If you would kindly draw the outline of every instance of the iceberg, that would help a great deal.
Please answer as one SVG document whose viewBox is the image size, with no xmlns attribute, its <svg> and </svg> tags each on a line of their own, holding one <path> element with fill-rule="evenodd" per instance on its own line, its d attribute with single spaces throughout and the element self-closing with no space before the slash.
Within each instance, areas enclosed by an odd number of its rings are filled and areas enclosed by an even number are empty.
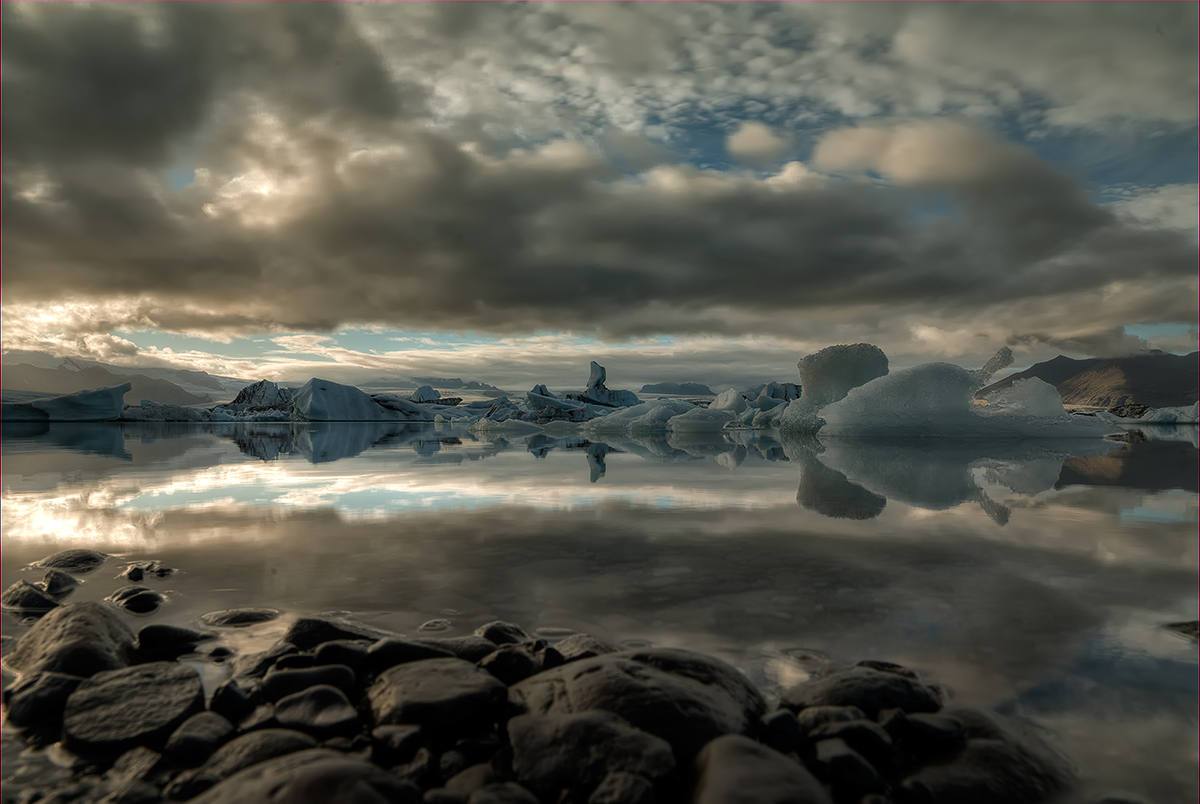
<svg viewBox="0 0 1200 804">
<path fill-rule="evenodd" d="M 888 374 L 889 366 L 887 357 L 879 347 L 865 343 L 829 346 L 803 358 L 796 364 L 800 375 L 802 392 L 798 400 L 789 402 L 788 407 L 776 418 L 782 431 L 795 433 L 814 432 L 822 426 L 816 415 L 817 411 L 844 398 L 851 390 Z"/>
<path fill-rule="evenodd" d="M 585 427 L 589 432 L 627 433 L 665 432 L 667 423 L 672 417 L 685 413 L 696 408 L 692 403 L 682 400 L 659 400 L 652 402 L 647 402 L 610 412 L 605 416 L 590 421 Z"/>
<path fill-rule="evenodd" d="M 731 388 L 718 394 L 709 407 L 710 410 L 727 410 L 735 414 L 743 413 L 748 407 L 747 401 L 739 391 Z"/>
<path fill-rule="evenodd" d="M 421 403 L 426 403 L 437 402 L 440 398 L 439 392 L 429 385 L 421 385 L 410 398 L 412 402 Z"/>
<path fill-rule="evenodd" d="M 373 397 L 357 388 L 314 377 L 295 392 L 292 399 L 293 409 L 297 418 L 303 421 L 432 421 L 434 412 L 430 409 L 392 395 L 383 394 Z"/>
<path fill-rule="evenodd" d="M 70 394 L 46 397 L 18 403 L 3 403 L 2 416 L 5 421 L 113 421 L 121 418 L 124 410 L 124 394 L 130 391 L 132 386 L 130 382 L 115 386 L 81 391 Z"/>
<path fill-rule="evenodd" d="M 1195 403 L 1190 406 L 1183 406 L 1156 408 L 1152 408 L 1134 421 L 1140 424 L 1195 424 L 1200 423 L 1200 403 Z"/>
<path fill-rule="evenodd" d="M 583 401 L 610 407 L 625 407 L 639 404 L 640 400 L 634 392 L 626 390 L 617 390 L 609 389 L 605 386 L 606 376 L 606 369 L 594 361 L 591 361 L 589 378 L 587 386 L 583 392 L 578 398 Z"/>
<path fill-rule="evenodd" d="M 272 407 L 277 408 L 285 408 L 290 407 L 292 399 L 292 393 L 287 389 L 267 380 L 262 380 L 244 387 L 231 402 L 217 407 L 235 411 L 240 411 L 252 408 Z"/>
<path fill-rule="evenodd" d="M 667 430 L 678 433 L 711 433 L 718 432 L 724 429 L 726 425 L 736 421 L 736 414 L 732 411 L 724 409 L 702 408 L 697 407 L 685 413 L 670 418 L 665 425 Z"/>
</svg>

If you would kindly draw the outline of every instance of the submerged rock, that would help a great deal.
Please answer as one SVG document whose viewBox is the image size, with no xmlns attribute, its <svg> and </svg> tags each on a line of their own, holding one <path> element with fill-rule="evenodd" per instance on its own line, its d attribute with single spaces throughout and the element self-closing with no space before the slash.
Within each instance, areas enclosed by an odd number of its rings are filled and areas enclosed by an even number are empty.
<svg viewBox="0 0 1200 804">
<path fill-rule="evenodd" d="M 194 647 L 201 642 L 216 638 L 215 634 L 179 626 L 157 623 L 153 623 L 140 629 L 137 634 L 137 650 L 140 655 L 164 658 L 174 658 L 185 653 L 191 652 Z"/>
<path fill-rule="evenodd" d="M 38 585 L 48 595 L 56 600 L 60 600 L 73 592 L 82 583 L 64 571 L 50 568 L 43 577 L 42 581 Z"/>
<path fill-rule="evenodd" d="M 85 677 L 104 671 L 119 669 L 128 665 L 134 649 L 133 634 L 118 613 L 103 603 L 87 602 L 60 606 L 39 620 L 6 657 L 7 665 L 23 673 L 50 671 Z"/>
<path fill-rule="evenodd" d="M 132 613 L 139 614 L 148 614 L 157 610 L 166 600 L 165 596 L 160 593 L 145 587 L 135 586 L 124 586 L 104 599 L 116 606 Z"/>
<path fill-rule="evenodd" d="M 110 555 L 89 549 L 69 549 L 45 557 L 29 566 L 36 568 L 52 568 L 71 573 L 86 573 L 94 570 L 114 557 Z"/>
<path fill-rule="evenodd" d="M 813 706 L 855 706 L 870 718 L 876 718 L 881 710 L 894 708 L 909 712 L 937 712 L 941 707 L 941 701 L 936 691 L 911 678 L 890 672 L 885 672 L 863 667 L 856 667 L 849 670 L 802 682 L 784 691 L 781 702 L 783 706 L 795 710 Z"/>
<path fill-rule="evenodd" d="M 817 779 L 804 767 L 774 750 L 743 736 L 730 734 L 716 738 L 709 742 L 697 756 L 695 762 L 695 784 L 691 804 L 832 804 L 833 800 Z"/>
<path fill-rule="evenodd" d="M 157 662 L 97 674 L 83 682 L 68 698 L 64 714 L 63 736 L 65 747 L 76 753 L 116 754 L 139 745 L 161 748 L 171 733 L 193 714 L 203 709 L 204 700 L 200 678 L 190 666 L 171 662 Z"/>
<path fill-rule="evenodd" d="M 6 589 L 0 597 L 0 604 L 6 610 L 25 612 L 46 612 L 60 605 L 54 598 L 47 595 L 45 591 L 24 580 L 19 580 Z"/>
<path fill-rule="evenodd" d="M 274 609 L 246 607 L 209 612 L 200 616 L 200 621 L 206 625 L 217 627 L 243 627 L 273 620 L 279 616 L 279 611 Z"/>
<path fill-rule="evenodd" d="M 466 661 L 455 658 L 422 660 L 399 665 L 382 672 L 368 690 L 368 699 L 376 724 L 419 724 L 439 731 L 450 732 L 493 723 L 503 719 L 508 689 L 488 672 Z"/>
</svg>

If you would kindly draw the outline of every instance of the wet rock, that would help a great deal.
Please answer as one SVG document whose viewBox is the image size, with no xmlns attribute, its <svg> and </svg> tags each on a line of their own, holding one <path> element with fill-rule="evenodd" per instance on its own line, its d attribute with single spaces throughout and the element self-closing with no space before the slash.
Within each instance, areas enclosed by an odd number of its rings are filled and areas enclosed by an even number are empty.
<svg viewBox="0 0 1200 804">
<path fill-rule="evenodd" d="M 129 612 L 137 614 L 148 614 L 157 610 L 166 600 L 165 596 L 160 593 L 145 587 L 135 586 L 124 586 L 112 593 L 105 600 Z"/>
<path fill-rule="evenodd" d="M 827 723 L 865 719 L 864 713 L 855 706 L 811 706 L 797 712 L 796 717 L 798 724 L 803 731 L 807 733 Z"/>
<path fill-rule="evenodd" d="M 550 669 L 561 666 L 567 662 L 562 654 L 553 646 L 547 646 L 532 652 L 538 661 L 542 670 Z"/>
<path fill-rule="evenodd" d="M 143 746 L 139 746 L 124 753 L 116 760 L 110 770 L 109 775 L 115 779 L 126 781 L 147 781 L 156 772 L 162 769 L 163 760 L 162 754 Z"/>
<path fill-rule="evenodd" d="M 880 724 L 904 751 L 916 758 L 924 758 L 957 751 L 965 745 L 966 737 L 964 724 L 958 718 L 943 714 L 914 713 L 910 715 L 898 710 L 888 710 L 880 715 Z"/>
<path fill-rule="evenodd" d="M 794 710 L 815 706 L 857 706 L 867 717 L 875 719 L 882 709 L 896 708 L 909 712 L 936 712 L 942 707 L 936 691 L 914 680 L 898 674 L 857 666 L 849 670 L 802 682 L 785 691 L 780 704 Z"/>
<path fill-rule="evenodd" d="M 274 620 L 280 615 L 276 609 L 246 607 L 221 610 L 206 613 L 200 616 L 200 620 L 203 624 L 215 627 L 244 627 Z"/>
<path fill-rule="evenodd" d="M 462 752 L 453 749 L 442 753 L 439 758 L 438 765 L 440 774 L 443 779 L 450 779 L 459 773 L 467 769 L 472 763 L 468 761 L 466 757 Z"/>
<path fill-rule="evenodd" d="M 347 695 L 352 694 L 356 685 L 356 677 L 351 669 L 343 665 L 328 665 L 301 669 L 273 670 L 264 677 L 262 685 L 263 693 L 268 701 L 276 702 L 285 697 L 317 685 L 329 685 L 337 688 Z"/>
<path fill-rule="evenodd" d="M 46 612 L 59 606 L 58 602 L 43 590 L 24 580 L 19 580 L 6 589 L 0 597 L 0 604 L 6 610 L 22 612 Z"/>
<path fill-rule="evenodd" d="M 35 568 L 57 569 L 74 574 L 83 574 L 94 570 L 114 557 L 111 555 L 87 549 L 70 549 L 49 555 L 30 565 Z"/>
<path fill-rule="evenodd" d="M 760 692 L 738 671 L 722 661 L 689 651 L 674 649 L 645 649 L 582 659 L 538 674 L 510 687 L 510 700 L 516 711 L 537 714 L 564 714 L 592 710 L 608 711 L 620 716 L 636 727 L 667 740 L 672 745 L 678 759 L 690 760 L 709 740 L 726 733 L 752 733 L 766 707 Z"/>
<path fill-rule="evenodd" d="M 125 578 L 135 583 L 140 583 L 145 577 L 152 577 L 160 579 L 168 578 L 175 574 L 177 570 L 167 566 L 156 560 L 151 561 L 135 562 L 128 565 L 124 571 L 116 577 Z"/>
<path fill-rule="evenodd" d="M 363 760 L 325 749 L 313 749 L 274 758 L 248 767 L 219 783 L 193 800 L 193 804 L 326 804 L 337 801 L 346 804 L 418 804 L 422 799 L 418 789 Z"/>
<path fill-rule="evenodd" d="M 81 585 L 81 582 L 62 570 L 50 569 L 44 575 L 42 580 L 38 585 L 44 590 L 46 594 L 55 599 L 60 600 L 68 595 Z"/>
<path fill-rule="evenodd" d="M 837 738 L 819 740 L 815 745 L 814 765 L 818 773 L 830 782 L 836 791 L 848 793 L 847 798 L 857 798 L 869 792 L 878 790 L 882 785 L 882 780 L 876 769 L 860 754 L 847 745 L 845 741 Z"/>
<path fill-rule="evenodd" d="M 115 789 L 103 798 L 99 799 L 98 804 L 158 804 L 160 798 L 158 789 L 149 783 L 137 781 L 132 781 L 117 785 Z"/>
<path fill-rule="evenodd" d="M 193 714 L 203 709 L 203 694 L 200 678 L 192 668 L 177 663 L 158 662 L 96 674 L 82 682 L 68 698 L 64 713 L 63 744 L 74 753 L 117 754 L 139 745 L 161 747 L 169 735 Z"/>
<path fill-rule="evenodd" d="M 236 679 L 228 679 L 217 687 L 209 704 L 210 710 L 224 717 L 232 722 L 238 722 L 256 707 L 250 695 Z"/>
<path fill-rule="evenodd" d="M 488 640 L 496 645 L 513 644 L 520 644 L 532 639 L 532 636 L 519 626 L 515 624 L 497 620 L 481 626 L 475 631 L 475 635 Z"/>
<path fill-rule="evenodd" d="M 407 762 L 398 764 L 392 767 L 391 771 L 396 777 L 412 784 L 419 789 L 426 789 L 440 782 L 439 763 L 437 757 L 426 748 L 422 747 L 417 750 L 412 759 Z"/>
<path fill-rule="evenodd" d="M 579 633 L 567 637 L 554 645 L 555 650 L 562 656 L 564 661 L 567 662 L 620 652 L 620 648 L 588 634 Z"/>
<path fill-rule="evenodd" d="M 60 728 L 67 699 L 83 679 L 77 676 L 51 672 L 25 674 L 5 692 L 5 699 L 7 722 L 16 727 L 24 729 L 33 727 L 56 731 Z"/>
<path fill-rule="evenodd" d="M 478 665 L 489 672 L 504 684 L 510 686 L 531 676 L 541 671 L 541 666 L 537 659 L 524 649 L 516 644 L 509 643 L 501 646 L 490 654 L 479 661 Z"/>
<path fill-rule="evenodd" d="M 266 651 L 240 656 L 232 662 L 234 676 L 253 678 L 261 678 L 282 657 L 298 653 L 299 649 L 295 645 L 285 642 L 278 642 Z"/>
<path fill-rule="evenodd" d="M 885 773 L 891 770 L 894 762 L 894 748 L 893 741 L 889 733 L 877 723 L 863 719 L 857 720 L 827 723 L 808 733 L 809 739 L 815 742 L 831 739 L 840 739 L 865 759 L 877 770 Z"/>
<path fill-rule="evenodd" d="M 60 606 L 41 618 L 6 657 L 6 664 L 23 673 L 49 671 L 85 677 L 127 666 L 134 647 L 134 635 L 116 612 L 102 603 L 88 602 Z"/>
<path fill-rule="evenodd" d="M 298 619 L 289 629 L 284 637 L 284 641 L 292 644 L 302 650 L 310 650 L 325 642 L 340 640 L 355 640 L 362 639 L 374 641 L 397 635 L 373 627 L 343 619 L 330 617 L 311 616 Z"/>
<path fill-rule="evenodd" d="M 334 665 L 343 665 L 348 667 L 357 675 L 367 668 L 368 652 L 369 645 L 360 641 L 342 640 L 336 640 L 323 643 L 314 651 L 313 662 L 315 666 Z"/>
<path fill-rule="evenodd" d="M 193 715 L 171 734 L 164 749 L 164 753 L 191 764 L 197 764 L 208 759 L 218 747 L 234 734 L 234 726 L 228 719 L 213 711 L 202 711 Z"/>
<path fill-rule="evenodd" d="M 380 640 L 372 644 L 367 652 L 367 668 L 372 673 L 377 674 L 389 668 L 405 663 L 427 659 L 444 658 L 457 658 L 456 654 L 444 649 L 421 643 L 389 638 Z M 494 650 L 495 646 L 488 642 L 489 647 Z"/>
<path fill-rule="evenodd" d="M 796 717 L 791 711 L 782 709 L 764 716 L 761 721 L 761 729 L 762 741 L 770 747 L 784 754 L 794 753 L 799 754 L 804 750 L 808 743 L 805 733 L 801 729 Z"/>
<path fill-rule="evenodd" d="M 468 804 L 537 804 L 538 800 L 533 794 L 517 783 L 509 782 L 498 782 L 486 786 L 472 793 L 468 800 Z"/>
<path fill-rule="evenodd" d="M 371 732 L 372 740 L 372 760 L 377 764 L 386 767 L 411 761 L 423 744 L 420 727 L 413 725 L 386 725 L 377 727 Z"/>
<path fill-rule="evenodd" d="M 137 632 L 137 651 L 141 656 L 161 659 L 172 658 L 191 652 L 201 642 L 214 639 L 217 635 L 184 627 L 165 624 L 154 623 L 143 627 Z"/>
<path fill-rule="evenodd" d="M 443 787 L 429 789 L 424 793 L 423 798 L 425 804 L 468 804 L 468 795 L 447 790 Z"/>
<path fill-rule="evenodd" d="M 275 708 L 273 704 L 261 704 L 254 707 L 250 713 L 242 718 L 237 724 L 238 730 L 244 733 L 259 730 L 274 729 L 280 727 L 275 717 Z"/>
<path fill-rule="evenodd" d="M 807 769 L 775 751 L 741 735 L 729 734 L 711 740 L 695 758 L 696 782 L 690 804 L 832 804 L 832 800 L 822 785 Z"/>
<path fill-rule="evenodd" d="M 218 749 L 205 764 L 202 770 L 218 779 L 224 779 L 247 767 L 284 755 L 315 748 L 317 743 L 313 737 L 293 729 L 271 728 L 252 732 L 235 738 Z"/>
<path fill-rule="evenodd" d="M 506 687 L 487 672 L 462 659 L 440 658 L 407 663 L 393 667 L 381 673 L 368 690 L 367 695 L 376 724 L 417 724 L 441 731 L 457 732 L 462 729 L 494 723 L 503 718 L 506 700 Z"/>
<path fill-rule="evenodd" d="M 622 771 L 610 772 L 596 788 L 588 799 L 588 804 L 656 804 L 657 801 L 653 784 L 643 776 Z"/>
<path fill-rule="evenodd" d="M 470 636 L 442 638 L 424 638 L 412 640 L 416 643 L 447 651 L 456 657 L 471 662 L 477 662 L 495 650 L 496 646 L 492 641 L 474 635 Z"/>
<path fill-rule="evenodd" d="M 306 732 L 320 739 L 341 735 L 350 735 L 358 731 L 361 725 L 356 710 L 342 690 L 327 684 L 318 684 L 284 697 L 275 704 L 275 718 L 281 726 Z"/>
<path fill-rule="evenodd" d="M 1068 786 L 1073 777 L 1069 764 L 1051 748 L 1032 730 L 998 717 L 991 717 L 975 710 L 960 708 L 943 713 L 962 721 L 967 739 L 965 747 L 948 761 L 926 765 L 903 781 L 899 787 L 914 800 L 920 800 L 919 795 L 929 795 L 939 804 L 1029 804 L 1045 800 Z"/>
<path fill-rule="evenodd" d="M 315 656 L 311 653 L 303 652 L 305 653 L 294 653 L 286 655 L 277 659 L 272 667 L 272 671 L 277 671 L 291 669 L 305 669 L 313 667 L 315 663 Z"/>
<path fill-rule="evenodd" d="M 863 660 L 856 663 L 855 667 L 862 667 L 877 670 L 881 672 L 889 672 L 914 680 L 918 680 L 919 678 L 916 672 L 899 664 L 878 660 Z"/>
<path fill-rule="evenodd" d="M 476 790 L 489 784 L 499 781 L 493 768 L 490 763 L 480 763 L 469 767 L 447 778 L 443 789 L 468 796 Z"/>
<path fill-rule="evenodd" d="M 543 800 L 556 801 L 565 793 L 586 798 L 611 772 L 620 771 L 638 774 L 652 780 L 663 779 L 676 768 L 671 745 L 661 738 L 635 728 L 622 718 L 608 712 L 590 711 L 573 714 L 538 714 L 517 716 L 508 721 L 507 729 L 512 750 L 512 767 L 518 781 Z"/>
</svg>

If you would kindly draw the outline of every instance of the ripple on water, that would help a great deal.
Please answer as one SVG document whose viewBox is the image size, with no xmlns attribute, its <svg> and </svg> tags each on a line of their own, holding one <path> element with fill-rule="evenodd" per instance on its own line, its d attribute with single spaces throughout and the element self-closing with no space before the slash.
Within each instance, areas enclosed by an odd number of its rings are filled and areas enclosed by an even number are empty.
<svg viewBox="0 0 1200 804">
<path fill-rule="evenodd" d="M 536 636 L 548 640 L 560 640 L 579 632 L 574 629 L 563 627 L 544 626 L 536 628 L 534 632 Z"/>
<path fill-rule="evenodd" d="M 421 624 L 417 630 L 424 633 L 437 632 L 443 632 L 449 630 L 452 626 L 451 620 L 442 619 L 432 619 Z"/>
</svg>

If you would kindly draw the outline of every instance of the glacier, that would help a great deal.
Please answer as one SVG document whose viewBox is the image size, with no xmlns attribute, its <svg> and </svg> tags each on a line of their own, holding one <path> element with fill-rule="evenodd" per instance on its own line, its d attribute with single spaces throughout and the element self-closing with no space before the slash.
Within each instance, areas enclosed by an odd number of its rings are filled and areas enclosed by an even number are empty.
<svg viewBox="0 0 1200 804">
<path fill-rule="evenodd" d="M 122 417 L 124 406 L 123 395 L 131 390 L 132 384 L 127 382 L 116 386 L 81 391 L 70 394 L 45 397 L 23 402 L 4 402 L 2 408 L 3 421 L 78 421 L 83 422 L 112 421 Z"/>
</svg>

